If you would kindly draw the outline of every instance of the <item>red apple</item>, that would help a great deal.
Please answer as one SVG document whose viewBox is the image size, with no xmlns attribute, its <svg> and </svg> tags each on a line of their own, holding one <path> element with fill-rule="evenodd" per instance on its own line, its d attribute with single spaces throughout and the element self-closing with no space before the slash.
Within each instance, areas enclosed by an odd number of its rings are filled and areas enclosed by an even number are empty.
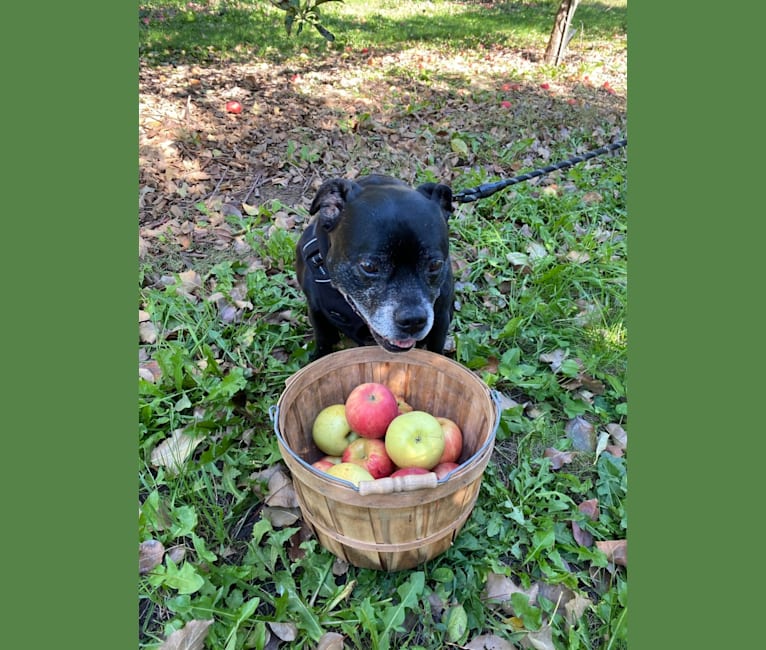
<svg viewBox="0 0 766 650">
<path fill-rule="evenodd" d="M 427 474 L 430 470 L 420 467 L 407 467 L 403 468 L 399 468 L 389 475 L 392 478 L 409 475 L 422 474 Z"/>
<path fill-rule="evenodd" d="M 345 414 L 345 406 L 341 404 L 334 404 L 322 409 L 316 417 L 312 426 L 312 438 L 319 449 L 327 455 L 340 456 L 351 441 L 358 436 L 353 435 Z"/>
<path fill-rule="evenodd" d="M 388 454 L 394 463 L 400 468 L 419 467 L 430 469 L 436 465 L 444 452 L 445 438 L 441 424 L 434 416 L 426 412 L 414 410 L 397 416 L 392 420 L 385 434 L 385 444 Z"/>
<path fill-rule="evenodd" d="M 364 438 L 382 438 L 391 422 L 399 413 L 396 398 L 388 387 L 382 384 L 373 382 L 368 382 L 357 385 L 349 394 L 345 402 L 345 412 L 346 418 L 352 430 Z"/>
<path fill-rule="evenodd" d="M 327 455 L 312 463 L 312 466 L 321 471 L 326 472 L 330 468 L 335 465 L 341 462 L 341 458 L 337 456 L 331 456 Z"/>
<path fill-rule="evenodd" d="M 380 478 L 390 475 L 394 468 L 394 464 L 388 455 L 383 440 L 374 438 L 364 438 L 360 437 L 351 443 L 344 451 L 342 457 L 342 462 L 353 462 L 365 468 L 375 479 Z"/>
<path fill-rule="evenodd" d="M 341 462 L 327 470 L 327 474 L 339 478 L 346 480 L 358 486 L 360 481 L 369 480 L 374 480 L 371 474 L 364 468 L 354 463 Z"/>
<path fill-rule="evenodd" d="M 442 428 L 445 438 L 445 446 L 444 451 L 439 461 L 440 463 L 447 462 L 457 462 L 461 455 L 463 438 L 461 428 L 452 420 L 445 417 L 436 417 Z"/>
<path fill-rule="evenodd" d="M 227 101 L 225 105 L 225 110 L 230 113 L 239 114 L 242 110 L 242 105 L 237 101 L 231 100 L 233 101 Z"/>
<path fill-rule="evenodd" d="M 438 479 L 442 478 L 455 469 L 459 467 L 458 463 L 452 462 L 440 462 L 431 470 L 437 474 Z"/>
</svg>

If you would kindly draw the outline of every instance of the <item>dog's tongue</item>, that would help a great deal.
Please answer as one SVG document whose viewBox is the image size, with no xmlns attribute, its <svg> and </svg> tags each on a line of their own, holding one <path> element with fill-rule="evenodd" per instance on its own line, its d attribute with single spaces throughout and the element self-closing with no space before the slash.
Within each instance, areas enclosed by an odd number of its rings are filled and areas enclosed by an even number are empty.
<svg viewBox="0 0 766 650">
<path fill-rule="evenodd" d="M 416 342 L 414 338 L 408 338 L 410 339 L 394 340 L 390 342 L 397 347 L 404 349 L 408 349 L 414 346 Z"/>
</svg>

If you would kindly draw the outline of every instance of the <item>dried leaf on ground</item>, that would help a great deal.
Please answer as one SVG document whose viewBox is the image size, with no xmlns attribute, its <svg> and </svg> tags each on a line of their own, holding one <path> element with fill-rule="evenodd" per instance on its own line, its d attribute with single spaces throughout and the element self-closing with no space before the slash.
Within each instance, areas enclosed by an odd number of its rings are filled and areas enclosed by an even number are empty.
<svg viewBox="0 0 766 650">
<path fill-rule="evenodd" d="M 482 599 L 488 601 L 488 605 L 493 608 L 498 607 L 508 614 L 514 614 L 513 608 L 511 604 L 511 596 L 515 593 L 520 593 L 527 596 L 531 606 L 536 600 L 539 588 L 537 583 L 533 584 L 527 591 L 516 585 L 510 577 L 495 573 L 490 573 L 487 578 L 486 584 L 482 593 Z"/>
<path fill-rule="evenodd" d="M 575 451 L 563 451 L 552 448 L 548 448 L 543 452 L 543 457 L 550 459 L 552 469 L 557 470 L 566 464 L 571 463 L 577 454 Z"/>
<path fill-rule="evenodd" d="M 157 331 L 155 326 L 151 321 L 139 322 L 139 341 L 142 343 L 152 344 L 156 342 L 157 338 Z"/>
<path fill-rule="evenodd" d="M 566 352 L 562 349 L 557 349 L 549 353 L 544 353 L 539 356 L 539 360 L 545 363 L 548 363 L 551 369 L 554 373 L 558 371 L 562 363 L 566 357 Z"/>
<path fill-rule="evenodd" d="M 295 640 L 297 637 L 298 630 L 296 625 L 291 622 L 269 622 L 268 625 L 272 632 L 280 639 L 287 642 Z"/>
<path fill-rule="evenodd" d="M 268 492 L 268 484 L 271 477 L 278 472 L 284 472 L 283 465 L 280 463 L 276 463 L 256 472 L 251 473 L 249 476 L 250 481 L 252 481 L 252 488 L 255 494 L 263 498 Z"/>
<path fill-rule="evenodd" d="M 621 540 L 613 540 L 595 541 L 596 547 L 606 555 L 609 562 L 627 567 L 627 542 L 626 538 Z"/>
<path fill-rule="evenodd" d="M 317 644 L 316 650 L 344 650 L 345 646 L 344 641 L 345 637 L 341 634 L 333 632 L 327 632 L 320 638 Z"/>
<path fill-rule="evenodd" d="M 618 424 L 614 423 L 608 423 L 605 428 L 618 448 L 626 449 L 628 440 L 627 432 Z"/>
<path fill-rule="evenodd" d="M 140 377 L 152 383 L 156 383 L 162 377 L 162 371 L 158 362 L 154 360 L 150 360 L 139 365 L 139 377 Z"/>
<path fill-rule="evenodd" d="M 595 451 L 596 459 L 593 463 L 597 462 L 598 458 L 602 452 L 606 450 L 608 444 L 609 438 L 608 432 L 604 431 L 599 434 L 598 438 Z"/>
<path fill-rule="evenodd" d="M 143 576 L 161 563 L 165 552 L 164 545 L 157 540 L 151 539 L 140 543 L 139 548 L 139 574 Z"/>
<path fill-rule="evenodd" d="M 591 423 L 581 416 L 577 416 L 566 423 L 565 428 L 565 432 L 571 441 L 575 450 L 582 451 L 591 452 L 595 451 L 596 443 L 595 429 Z"/>
<path fill-rule="evenodd" d="M 270 506 L 286 508 L 296 508 L 299 506 L 296 494 L 291 480 L 284 471 L 279 470 L 271 475 L 268 482 L 268 495 L 265 500 L 265 503 Z"/>
<path fill-rule="evenodd" d="M 584 547 L 591 547 L 593 544 L 593 537 L 589 532 L 582 529 L 577 522 L 572 521 L 572 529 L 574 538 L 577 543 Z M 579 504 L 578 509 L 593 521 L 597 521 L 599 514 L 599 505 L 597 499 L 590 499 Z"/>
<path fill-rule="evenodd" d="M 181 289 L 187 293 L 192 293 L 202 286 L 202 280 L 197 272 L 193 270 L 188 270 L 190 271 L 180 272 L 178 275 L 181 282 Z"/>
<path fill-rule="evenodd" d="M 153 449 L 150 458 L 151 464 L 156 467 L 165 466 L 170 473 L 177 473 L 203 439 L 204 437 L 187 434 L 183 428 L 172 431 L 171 435 Z"/>
<path fill-rule="evenodd" d="M 587 598 L 578 593 L 575 593 L 573 598 L 565 604 L 565 619 L 568 626 L 574 626 L 581 618 L 587 608 L 593 605 L 590 599 Z"/>
<path fill-rule="evenodd" d="M 517 650 L 516 646 L 508 641 L 496 635 L 488 634 L 490 635 L 481 635 L 474 638 L 463 646 L 466 650 Z"/>
<path fill-rule="evenodd" d="M 498 393 L 498 400 L 501 410 L 511 409 L 520 405 L 512 398 L 508 395 L 504 393 Z M 522 406 L 525 407 L 529 402 L 525 402 Z"/>
<path fill-rule="evenodd" d="M 261 512 L 263 517 L 269 520 L 274 528 L 280 528 L 293 525 L 300 519 L 301 515 L 299 508 L 291 508 L 271 507 L 265 506 Z"/>
<path fill-rule="evenodd" d="M 213 618 L 206 620 L 192 620 L 186 623 L 184 627 L 173 632 L 160 647 L 159 650 L 202 650 L 204 646 L 204 642 L 208 633 L 208 629 L 213 622 Z"/>
<path fill-rule="evenodd" d="M 556 650 L 555 646 L 552 639 L 552 630 L 550 625 L 545 625 L 540 630 L 534 631 L 529 631 L 526 636 L 522 639 L 521 643 L 522 647 L 537 650 Z"/>
</svg>

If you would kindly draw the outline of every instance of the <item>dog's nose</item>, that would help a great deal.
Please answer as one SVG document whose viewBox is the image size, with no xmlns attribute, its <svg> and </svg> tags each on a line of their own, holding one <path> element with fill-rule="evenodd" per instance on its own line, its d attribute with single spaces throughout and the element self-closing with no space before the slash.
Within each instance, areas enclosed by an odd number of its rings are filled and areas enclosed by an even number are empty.
<svg viewBox="0 0 766 650">
<path fill-rule="evenodd" d="M 419 333 L 426 325 L 428 321 L 428 316 L 424 309 L 412 309 L 400 310 L 395 313 L 394 318 L 397 326 L 404 332 L 411 334 Z"/>
</svg>

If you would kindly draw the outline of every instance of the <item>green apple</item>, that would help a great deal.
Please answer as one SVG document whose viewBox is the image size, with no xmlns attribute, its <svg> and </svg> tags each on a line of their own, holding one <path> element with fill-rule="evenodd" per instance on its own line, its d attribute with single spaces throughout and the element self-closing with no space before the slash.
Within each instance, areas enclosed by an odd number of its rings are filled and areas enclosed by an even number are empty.
<svg viewBox="0 0 766 650">
<path fill-rule="evenodd" d="M 442 426 L 434 416 L 424 411 L 414 410 L 397 416 L 390 424 L 386 432 L 385 439 L 386 451 L 396 466 L 403 468 L 412 467 L 433 468 L 439 461 L 444 451 L 445 445 L 445 438 Z"/>
<path fill-rule="evenodd" d="M 345 404 L 335 404 L 326 407 L 319 412 L 312 425 L 312 437 L 316 445 L 321 451 L 330 456 L 341 456 L 343 452 L 350 442 L 358 436 L 352 432 L 345 415 Z"/>
<path fill-rule="evenodd" d="M 370 472 L 363 467 L 355 463 L 349 462 L 341 462 L 327 469 L 326 473 L 333 476 L 350 482 L 357 486 L 361 481 L 374 480 Z"/>
</svg>

